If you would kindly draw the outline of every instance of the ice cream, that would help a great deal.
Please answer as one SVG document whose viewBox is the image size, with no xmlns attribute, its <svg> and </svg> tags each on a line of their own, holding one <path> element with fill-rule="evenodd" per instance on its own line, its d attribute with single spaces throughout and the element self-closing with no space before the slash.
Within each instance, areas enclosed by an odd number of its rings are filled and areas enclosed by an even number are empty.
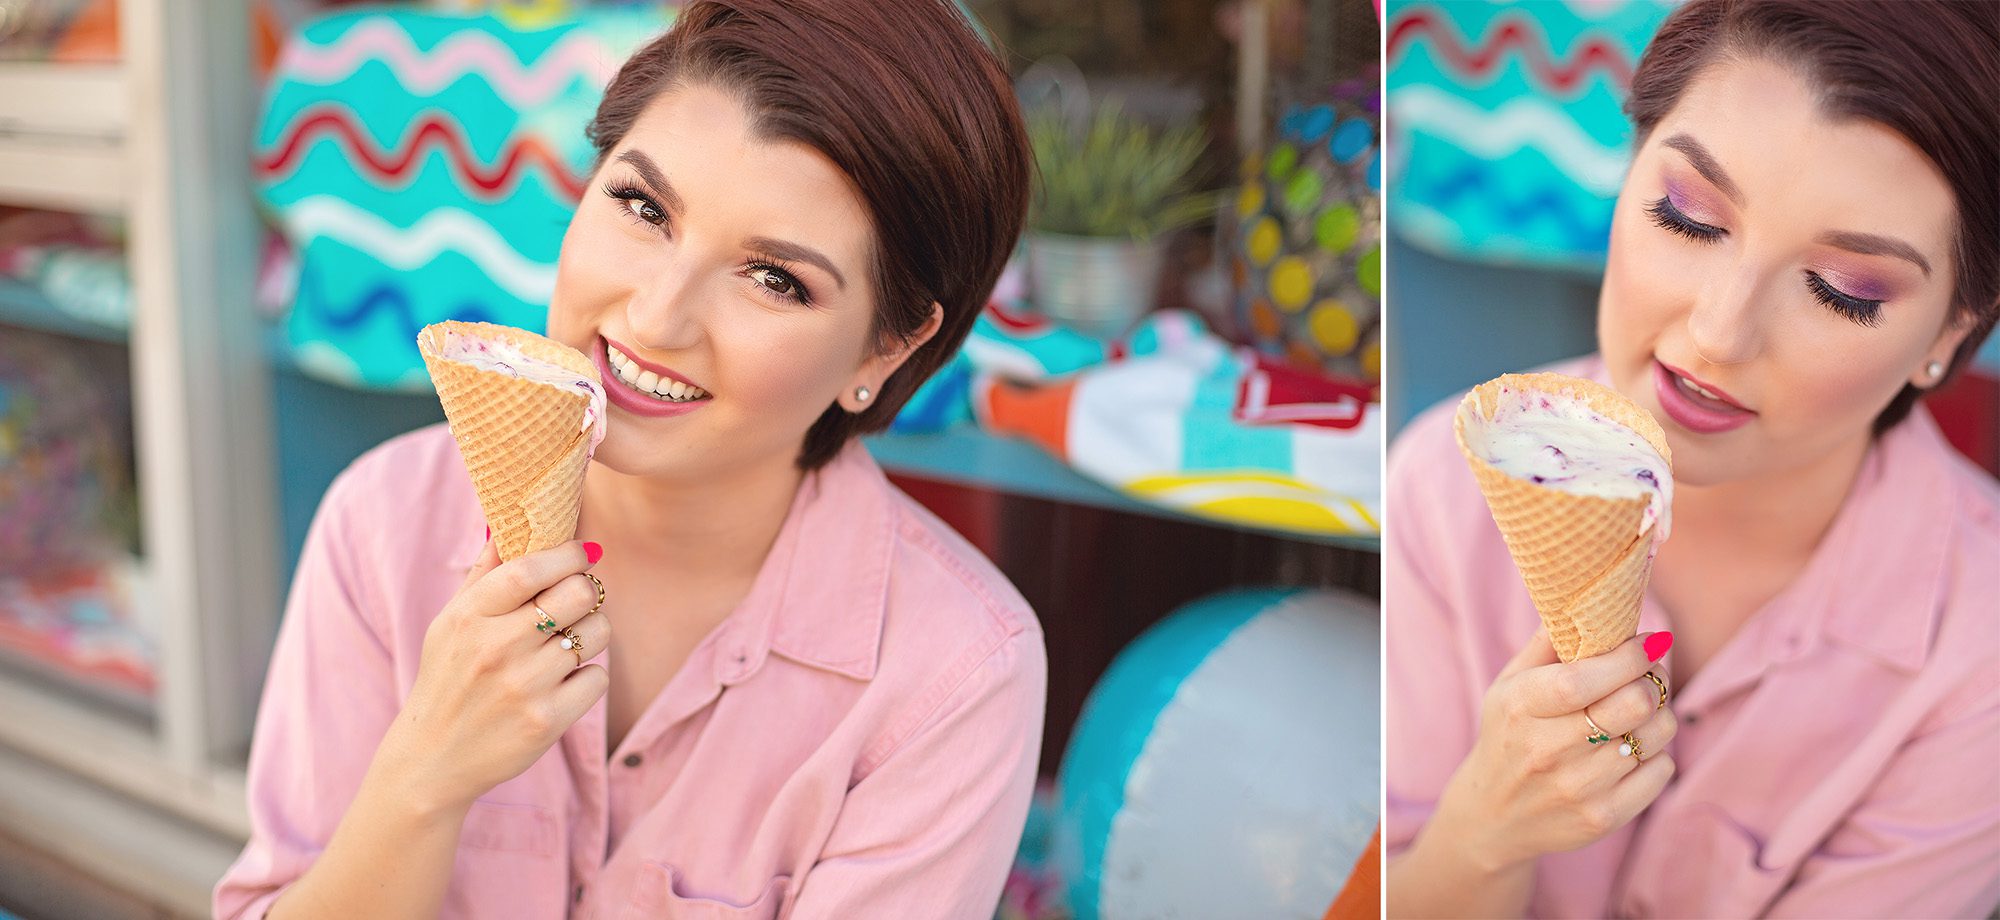
<svg viewBox="0 0 2000 920">
<path fill-rule="evenodd" d="M 424 327 L 417 341 L 502 559 L 511 559 L 573 539 L 580 511 L 581 491 L 587 463 L 606 433 L 605 394 L 594 363 L 580 351 L 523 329 L 482 323 L 446 322 Z"/>
<path fill-rule="evenodd" d="M 1455 435 L 1560 657 L 1566 661 L 1607 652 L 1635 634 L 1640 607 L 1655 551 L 1669 530 L 1672 489 L 1671 458 L 1662 428 L 1639 405 L 1594 381 L 1554 374 L 1504 375 L 1472 390 L 1461 403 L 1454 420 Z"/>
<path fill-rule="evenodd" d="M 1575 395 L 1501 382 L 1494 392 L 1492 404 L 1466 418 L 1465 441 L 1489 464 L 1512 477 L 1574 494 L 1616 499 L 1643 495 L 1649 501 L 1637 527 L 1641 534 L 1658 523 L 1653 540 L 1655 544 L 1668 538 L 1673 480 L 1669 464 L 1658 449 L 1635 429 L 1606 415 Z"/>
</svg>

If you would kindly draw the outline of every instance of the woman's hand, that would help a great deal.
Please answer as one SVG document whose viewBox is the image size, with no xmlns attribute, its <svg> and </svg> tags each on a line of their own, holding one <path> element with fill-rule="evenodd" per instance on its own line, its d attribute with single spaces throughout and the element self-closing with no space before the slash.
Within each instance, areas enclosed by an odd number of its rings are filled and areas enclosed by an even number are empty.
<svg viewBox="0 0 2000 920">
<path fill-rule="evenodd" d="M 574 541 L 501 564 L 491 539 L 460 589 L 428 627 L 413 688 L 384 742 L 403 793 L 439 811 L 461 810 L 498 784 L 523 772 L 608 690 L 608 674 L 601 665 L 578 666 L 578 653 L 561 647 L 560 629 L 568 627 L 582 640 L 586 659 L 607 647 L 611 635 L 607 618 L 592 608 L 598 604 L 597 587 L 582 574 L 594 564 L 595 547 Z M 537 603 L 557 624 L 546 632 L 538 629 Z"/>
<path fill-rule="evenodd" d="M 1665 682 L 1666 670 L 1656 660 L 1671 643 L 1671 633 L 1639 635 L 1605 654 L 1569 663 L 1559 662 L 1545 632 L 1538 632 L 1502 671 L 1484 697 L 1479 734 L 1470 753 L 1450 782 L 1426 831 L 1451 835 L 1473 863 L 1497 872 L 1549 853 L 1583 848 L 1624 825 L 1655 800 L 1674 773 L 1674 762 L 1662 752 L 1677 732 L 1677 721 L 1670 707 L 1660 706 L 1661 688 L 1644 676 L 1649 670 Z M 1622 736 L 1629 732 L 1639 740 L 1641 752 L 1621 756 Z M 1591 721 L 1611 737 L 1609 741 L 1590 744 Z"/>
</svg>

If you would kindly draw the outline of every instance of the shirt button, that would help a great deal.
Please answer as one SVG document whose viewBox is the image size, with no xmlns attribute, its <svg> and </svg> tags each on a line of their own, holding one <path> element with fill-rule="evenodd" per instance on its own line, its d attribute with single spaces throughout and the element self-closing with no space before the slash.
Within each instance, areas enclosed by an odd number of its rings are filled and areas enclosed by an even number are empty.
<svg viewBox="0 0 2000 920">
<path fill-rule="evenodd" d="M 624 765 L 630 768 L 635 768 L 641 765 L 643 759 L 641 755 L 637 753 L 633 753 L 627 755 L 623 760 Z"/>
<path fill-rule="evenodd" d="M 575 887 L 574 894 L 574 902 L 580 904 L 584 895 L 584 886 L 580 884 Z"/>
</svg>

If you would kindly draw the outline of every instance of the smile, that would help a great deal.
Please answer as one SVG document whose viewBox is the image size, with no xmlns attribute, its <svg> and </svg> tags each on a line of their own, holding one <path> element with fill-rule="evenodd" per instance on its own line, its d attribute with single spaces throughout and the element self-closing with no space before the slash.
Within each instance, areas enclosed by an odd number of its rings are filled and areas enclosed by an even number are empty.
<svg viewBox="0 0 2000 920">
<path fill-rule="evenodd" d="M 605 358 L 616 379 L 634 391 L 659 400 L 675 403 L 692 402 L 710 398 L 710 394 L 698 386 L 661 375 L 653 370 L 642 368 L 635 359 L 608 343 L 605 347 Z"/>
</svg>

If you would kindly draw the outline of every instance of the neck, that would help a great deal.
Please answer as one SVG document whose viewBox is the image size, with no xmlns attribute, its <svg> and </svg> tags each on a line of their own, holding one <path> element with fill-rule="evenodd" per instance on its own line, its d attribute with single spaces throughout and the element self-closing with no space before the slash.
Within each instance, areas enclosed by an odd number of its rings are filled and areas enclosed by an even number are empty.
<svg viewBox="0 0 2000 920">
<path fill-rule="evenodd" d="M 659 573 L 685 584 L 695 579 L 748 580 L 756 575 L 782 527 L 804 474 L 788 461 L 780 465 L 760 465 L 690 483 L 630 475 L 593 463 L 585 480 L 578 531 L 580 539 L 597 541 L 606 547 L 607 562 L 615 558 L 621 570 Z"/>
<path fill-rule="evenodd" d="M 1873 441 L 1865 435 L 1802 467 L 1777 470 L 1758 477 L 1703 486 L 1675 483 L 1672 537 L 1661 546 L 1661 556 L 1714 559 L 1718 553 L 1736 557 L 1747 552 L 1766 559 L 1776 556 L 1803 559 L 1809 557 L 1838 515 Z"/>
</svg>

